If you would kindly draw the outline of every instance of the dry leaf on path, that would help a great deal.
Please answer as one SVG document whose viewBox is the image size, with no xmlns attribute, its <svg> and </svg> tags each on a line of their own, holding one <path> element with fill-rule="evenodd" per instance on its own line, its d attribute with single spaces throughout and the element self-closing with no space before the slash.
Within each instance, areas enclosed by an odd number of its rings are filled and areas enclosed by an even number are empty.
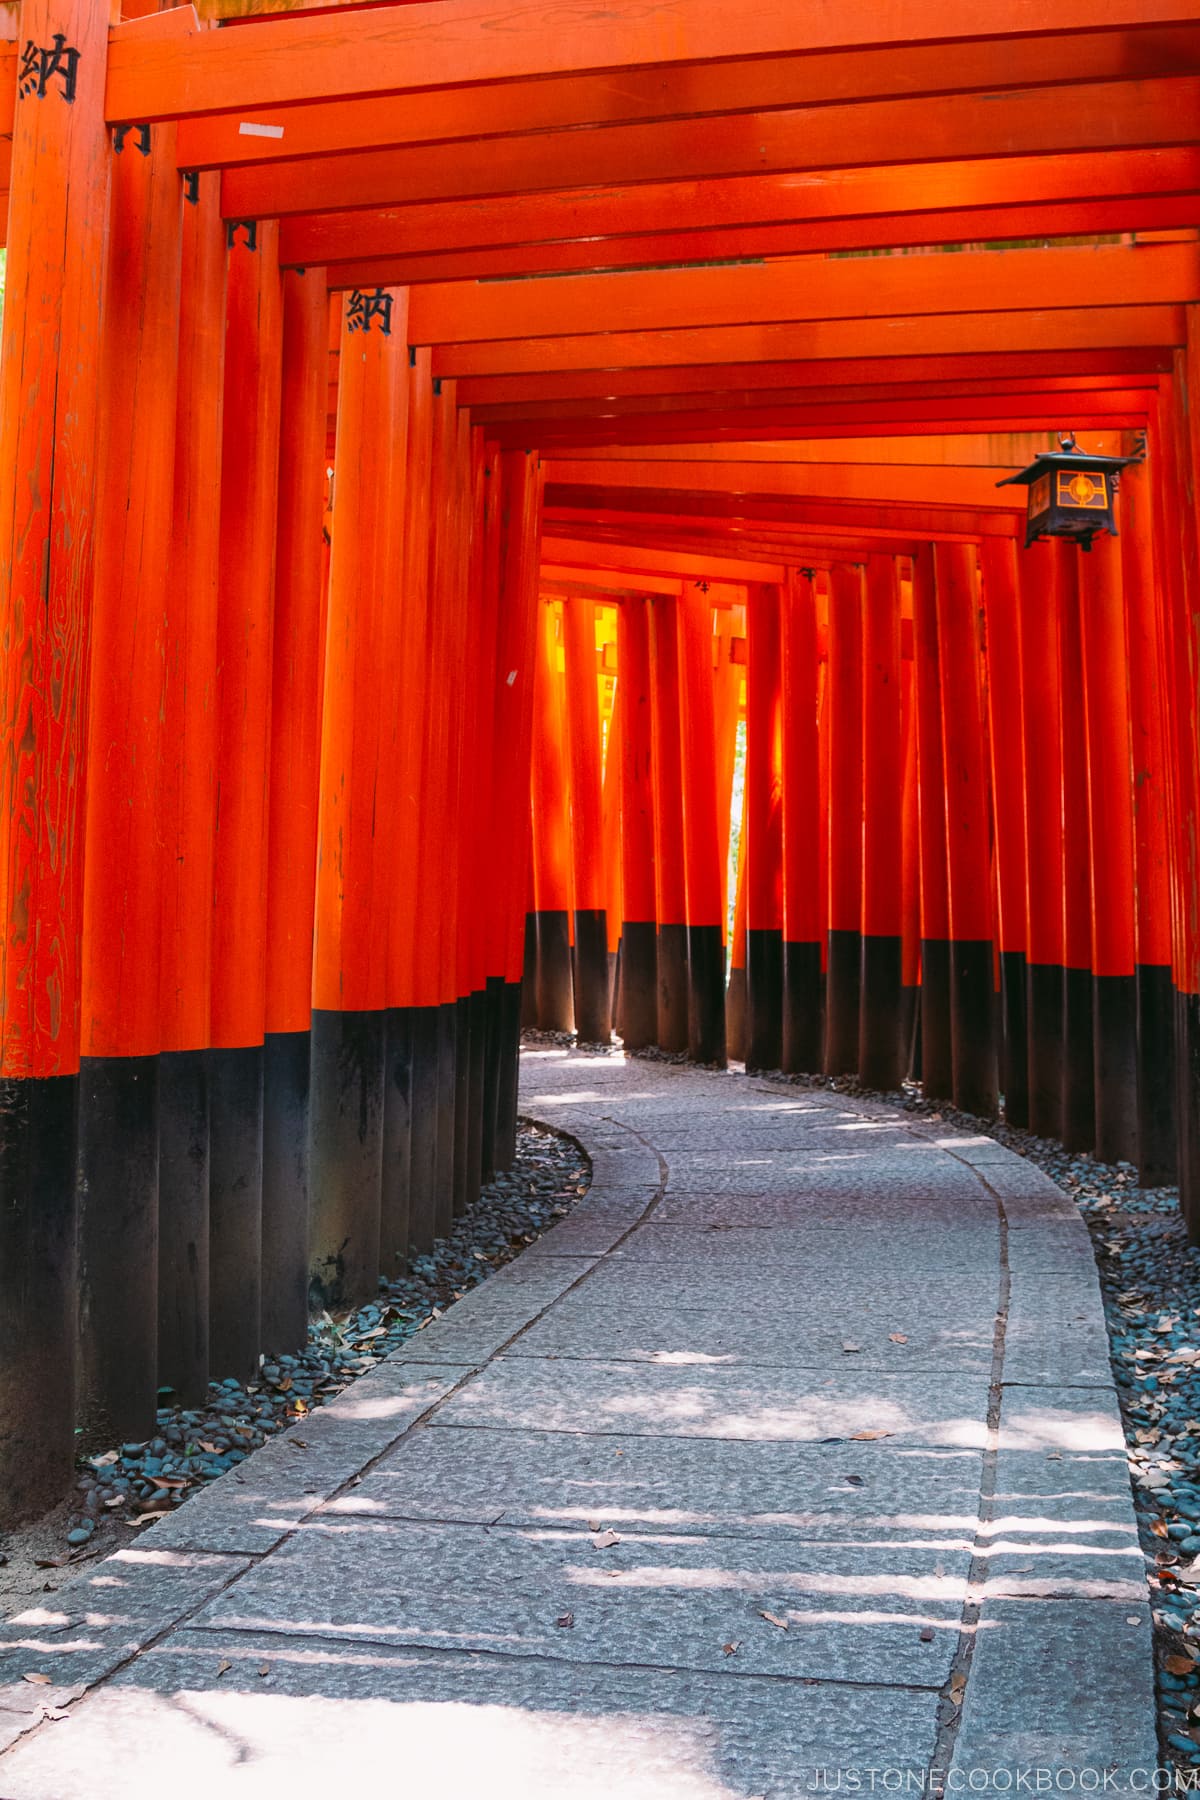
<svg viewBox="0 0 1200 1800">
<path fill-rule="evenodd" d="M 29 1672 L 24 1674 L 23 1679 L 25 1682 L 37 1685 L 51 1685 L 51 1679 L 49 1675 L 39 1671 Z"/>
<path fill-rule="evenodd" d="M 595 1536 L 591 1540 L 593 1547 L 598 1550 L 605 1549 L 620 1543 L 620 1536 L 612 1530 L 606 1530 Z"/>
<path fill-rule="evenodd" d="M 736 1653 L 739 1647 L 739 1641 L 732 1641 L 723 1645 L 723 1654 L 728 1657 Z"/>
<path fill-rule="evenodd" d="M 223 1660 L 218 1664 L 217 1673 L 218 1677 L 222 1676 L 232 1667 L 232 1663 L 228 1660 Z"/>
<path fill-rule="evenodd" d="M 760 1616 L 765 1620 L 780 1629 L 787 1631 L 789 1622 L 785 1619 L 767 1610 L 760 1610 Z"/>
<path fill-rule="evenodd" d="M 899 1333 L 893 1333 L 889 1335 L 889 1341 L 898 1344 L 905 1344 L 908 1340 L 907 1334 Z"/>
<path fill-rule="evenodd" d="M 852 1434 L 852 1441 L 871 1441 L 888 1438 L 894 1435 L 892 1431 L 877 1429 L 869 1429 Z"/>
<path fill-rule="evenodd" d="M 861 1345 L 855 1341 L 847 1339 L 842 1341 L 842 1348 L 843 1352 L 849 1354 L 861 1352 Z"/>
<path fill-rule="evenodd" d="M 1182 1654 L 1171 1654 L 1164 1659 L 1164 1669 L 1173 1675 L 1182 1676 L 1192 1673 L 1197 1666 L 1196 1662 L 1192 1657 Z"/>
</svg>

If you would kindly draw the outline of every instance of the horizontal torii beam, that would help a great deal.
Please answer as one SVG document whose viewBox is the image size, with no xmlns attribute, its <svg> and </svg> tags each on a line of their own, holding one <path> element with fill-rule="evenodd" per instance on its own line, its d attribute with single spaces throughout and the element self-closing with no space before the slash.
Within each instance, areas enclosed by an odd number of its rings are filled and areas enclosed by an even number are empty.
<svg viewBox="0 0 1200 1800">
<path fill-rule="evenodd" d="M 1200 33 L 1187 26 L 1136 35 L 1115 31 L 1008 40 L 1000 67 L 994 44 L 925 45 L 787 55 L 748 61 L 624 71 L 618 83 L 607 74 L 576 74 L 482 86 L 436 88 L 408 94 L 402 107 L 389 98 L 317 101 L 302 108 L 258 109 L 248 134 L 239 113 L 184 120 L 179 132 L 178 157 L 182 168 L 230 167 L 360 150 L 607 125 L 824 105 L 856 95 L 878 99 L 1011 87 L 1036 88 L 1067 82 L 1145 79 L 1195 67 L 1200 59 Z"/>
</svg>

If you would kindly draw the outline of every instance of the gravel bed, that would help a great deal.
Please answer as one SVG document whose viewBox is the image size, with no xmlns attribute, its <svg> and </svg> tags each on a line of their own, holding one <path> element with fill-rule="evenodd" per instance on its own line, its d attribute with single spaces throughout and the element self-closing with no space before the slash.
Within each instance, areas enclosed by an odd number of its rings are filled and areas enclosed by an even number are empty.
<svg viewBox="0 0 1200 1800">
<path fill-rule="evenodd" d="M 1088 1227 L 1096 1256 L 1110 1343 L 1110 1354 L 1124 1425 L 1131 1481 L 1153 1620 L 1159 1731 L 1165 1766 L 1191 1772 L 1200 1769 L 1200 1250 L 1188 1245 L 1176 1187 L 1142 1188 L 1132 1163 L 1108 1164 L 1012 1126 L 998 1118 L 981 1118 L 924 1098 L 912 1083 L 900 1095 L 866 1089 L 855 1078 L 770 1075 L 769 1080 L 885 1101 L 904 1111 L 988 1135 L 1036 1164 L 1075 1201 Z"/>
<path fill-rule="evenodd" d="M 156 1435 L 146 1442 L 121 1444 L 81 1461 L 75 1491 L 50 1514 L 0 1539 L 0 1600 L 58 1585 L 46 1572 L 108 1553 L 130 1537 L 128 1531 L 185 1504 L 190 1495 L 234 1467 L 265 1440 L 337 1394 L 435 1318 L 442 1310 L 515 1256 L 571 1210 L 590 1182 L 590 1165 L 580 1146 L 565 1136 L 524 1121 L 519 1129 L 515 1166 L 484 1187 L 478 1201 L 428 1253 L 414 1258 L 404 1278 L 381 1284 L 377 1300 L 344 1317 L 323 1316 L 313 1324 L 303 1352 L 264 1359 L 257 1379 L 247 1384 L 231 1379 L 211 1383 L 206 1407 L 188 1410 L 172 1403 L 171 1390 L 161 1390 Z"/>
</svg>

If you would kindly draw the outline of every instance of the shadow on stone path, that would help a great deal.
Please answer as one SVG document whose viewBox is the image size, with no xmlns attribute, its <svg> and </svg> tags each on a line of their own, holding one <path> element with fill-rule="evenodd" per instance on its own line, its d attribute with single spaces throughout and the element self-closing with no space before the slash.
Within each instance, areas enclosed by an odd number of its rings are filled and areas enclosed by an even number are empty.
<svg viewBox="0 0 1200 1800">
<path fill-rule="evenodd" d="M 773 1800 L 860 1783 L 877 1791 L 1018 1791 L 1017 1770 L 1096 1771 L 1113 1792 L 1156 1765 L 1148 1606 L 1091 1248 L 1073 1204 L 1040 1172 L 996 1144 L 860 1101 L 669 1065 L 542 1049 L 523 1058 L 523 1110 L 578 1137 L 593 1159 L 593 1187 L 568 1219 L 332 1404 L 278 1439 L 64 1595 L 9 1622 L 0 1659 L 0 1792 L 6 1800 L 76 1800 L 115 1780 L 124 1800 L 355 1791 L 539 1800 Z"/>
</svg>

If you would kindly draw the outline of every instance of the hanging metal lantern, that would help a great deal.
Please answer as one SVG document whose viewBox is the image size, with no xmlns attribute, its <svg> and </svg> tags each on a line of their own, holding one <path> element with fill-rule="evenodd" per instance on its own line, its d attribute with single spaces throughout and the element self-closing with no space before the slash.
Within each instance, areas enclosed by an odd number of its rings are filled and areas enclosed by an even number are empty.
<svg viewBox="0 0 1200 1800">
<path fill-rule="evenodd" d="M 1079 450 L 1072 435 L 1060 437 L 1060 451 L 1039 454 L 1027 468 L 998 482 L 997 486 L 1017 484 L 1027 487 L 1027 519 L 1025 548 L 1043 537 L 1061 537 L 1076 540 L 1084 551 L 1090 551 L 1093 537 L 1101 531 L 1116 536 L 1115 505 L 1121 471 L 1131 464 L 1145 460 L 1146 451 L 1145 435 L 1141 433 L 1138 450 L 1126 457 L 1091 455 Z"/>
</svg>

